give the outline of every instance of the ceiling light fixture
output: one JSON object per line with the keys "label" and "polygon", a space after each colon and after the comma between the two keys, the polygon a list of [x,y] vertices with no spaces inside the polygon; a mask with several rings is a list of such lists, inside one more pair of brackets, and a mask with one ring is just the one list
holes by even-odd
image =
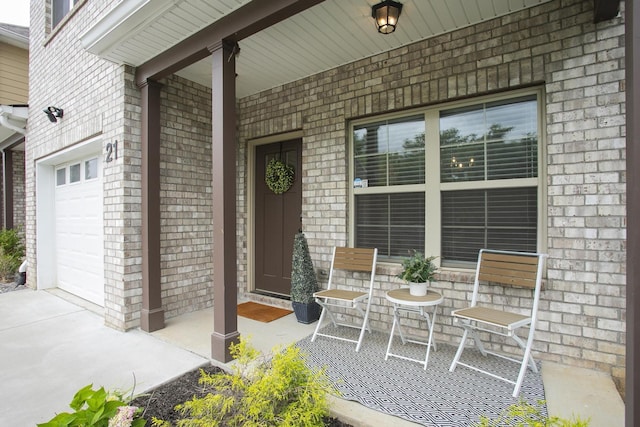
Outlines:
{"label": "ceiling light fixture", "polygon": [[57,122],[57,118],[62,118],[63,116],[63,109],[57,107],[51,106],[50,106],[45,109],[42,111],[46,114],[50,121],[54,123]]}
{"label": "ceiling light fixture", "polygon": [[394,33],[402,9],[402,5],[401,3],[389,0],[386,0],[372,6],[372,17],[374,18],[379,33],[386,34]]}

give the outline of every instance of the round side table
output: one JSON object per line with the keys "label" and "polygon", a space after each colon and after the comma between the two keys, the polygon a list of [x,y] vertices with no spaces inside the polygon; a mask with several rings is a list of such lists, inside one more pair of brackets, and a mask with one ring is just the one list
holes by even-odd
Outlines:
{"label": "round side table", "polygon": [[[386,292],[386,299],[392,303],[394,308],[394,319],[385,357],[385,361],[390,356],[421,363],[426,371],[430,350],[432,345],[437,350],[436,344],[433,340],[433,327],[435,322],[437,307],[444,300],[440,293],[428,289],[426,296],[417,296],[411,295],[408,288],[400,288]],[[400,311],[413,312],[418,313],[426,319],[427,325],[429,332],[428,342],[406,339],[403,334],[400,322]],[[403,344],[410,342],[427,346],[426,355],[424,361],[392,353],[391,348],[396,326]],[[433,307],[431,317],[427,311],[427,307]]]}

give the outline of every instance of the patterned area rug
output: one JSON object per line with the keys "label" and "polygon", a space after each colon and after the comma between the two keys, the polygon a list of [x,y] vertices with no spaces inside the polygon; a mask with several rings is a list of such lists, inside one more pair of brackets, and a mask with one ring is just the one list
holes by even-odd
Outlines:
{"label": "patterned area rug", "polygon": [[[457,348],[444,343],[437,343],[437,351],[431,351],[426,372],[421,364],[392,357],[385,361],[385,357],[388,335],[378,332],[365,335],[360,351],[355,353],[355,344],[319,336],[313,344],[308,337],[296,343],[307,355],[307,363],[314,368],[326,367],[328,375],[339,390],[343,399],[356,401],[369,408],[427,426],[471,426],[478,422],[481,415],[496,419],[502,411],[519,400],[512,397],[513,385],[460,366],[452,373],[448,370]],[[483,357],[477,350],[465,349],[461,360],[480,364],[492,372],[515,379],[518,373],[518,365],[495,357]],[[541,375],[530,371],[526,374],[519,398],[536,405],[545,398]],[[408,343],[404,347],[396,334],[392,349],[393,353],[417,359],[424,359],[426,346]],[[349,335],[353,332],[347,328],[343,328]],[[546,416],[546,407],[542,406],[542,411]]]}

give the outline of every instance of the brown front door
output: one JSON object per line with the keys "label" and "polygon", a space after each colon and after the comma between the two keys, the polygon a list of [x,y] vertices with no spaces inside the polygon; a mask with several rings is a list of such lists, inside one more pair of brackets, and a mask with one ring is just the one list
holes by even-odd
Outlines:
{"label": "brown front door", "polygon": [[[256,149],[255,197],[256,239],[255,252],[255,292],[286,297],[290,295],[290,284],[292,253],[294,237],[301,227],[302,188],[301,181],[302,161],[301,157],[302,143],[300,139],[259,146]],[[280,195],[275,193],[265,184],[265,176],[268,163],[275,158],[293,167],[294,173],[293,184],[290,189]]]}

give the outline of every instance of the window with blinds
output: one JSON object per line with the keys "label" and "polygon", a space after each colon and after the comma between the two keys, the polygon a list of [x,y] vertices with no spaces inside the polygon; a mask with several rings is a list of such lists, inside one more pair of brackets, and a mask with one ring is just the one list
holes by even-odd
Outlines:
{"label": "window with blinds", "polygon": [[414,248],[424,251],[425,203],[425,192],[408,192],[406,186],[413,184],[425,184],[425,121],[423,115],[407,118],[370,123],[353,127],[354,167],[354,184],[361,189],[355,200],[355,246],[360,247],[377,247],[380,256],[406,256]]}
{"label": "window with blinds", "polygon": [[462,109],[440,111],[440,183],[465,182],[478,188],[470,191],[464,188],[441,192],[441,257],[451,265],[462,262],[476,262],[479,249],[484,248],[535,252],[537,244],[537,185],[508,188],[501,188],[507,185],[512,186],[520,180],[537,177],[538,137],[537,101],[535,95],[519,98],[475,105]]}
{"label": "window with blinds", "polygon": [[370,187],[390,186],[425,183],[425,124],[423,115],[399,120],[385,121],[355,127],[353,132],[355,156],[355,176]]}
{"label": "window with blinds", "polygon": [[352,123],[353,220],[354,245],[365,247],[377,247],[381,257],[403,257],[414,250],[439,257],[442,266],[470,266],[476,262],[478,251],[483,248],[523,251],[536,251],[540,232],[539,170],[538,166],[540,122],[539,111],[541,92],[537,90],[519,91],[510,98],[487,98],[485,102],[475,102],[453,107],[437,106],[400,118]]}

